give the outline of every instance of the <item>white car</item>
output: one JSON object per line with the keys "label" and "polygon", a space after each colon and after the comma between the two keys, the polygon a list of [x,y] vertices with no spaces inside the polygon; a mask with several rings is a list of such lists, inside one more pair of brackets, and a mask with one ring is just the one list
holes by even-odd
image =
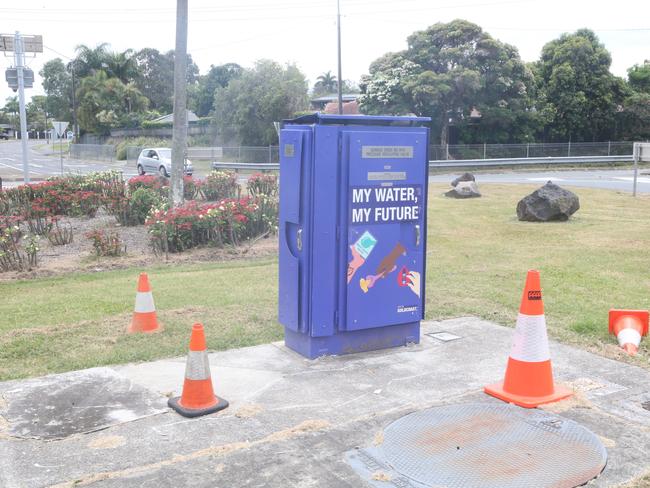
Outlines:
{"label": "white car", "polygon": [[[171,148],[146,148],[141,151],[137,161],[137,171],[139,175],[144,175],[148,173],[158,173],[162,176],[169,177],[171,170]],[[191,176],[193,173],[193,166],[191,161],[186,158],[184,166],[184,174]]]}

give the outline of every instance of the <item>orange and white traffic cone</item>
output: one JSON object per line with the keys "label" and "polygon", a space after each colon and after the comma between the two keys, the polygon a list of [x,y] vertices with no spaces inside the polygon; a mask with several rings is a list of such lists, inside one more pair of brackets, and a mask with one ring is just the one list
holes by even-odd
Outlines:
{"label": "orange and white traffic cone", "polygon": [[504,381],[496,384],[489,385],[484,388],[485,392],[502,400],[527,408],[533,408],[539,405],[554,402],[572,395],[572,391],[562,387],[554,385],[543,305],[539,272],[531,269],[528,273],[515,330],[512,349],[508,361]]}
{"label": "orange and white traffic cone", "polygon": [[641,341],[641,337],[648,335],[649,316],[649,312],[640,310],[631,310],[611,309],[609,312],[609,330],[610,334],[616,335],[619,344],[629,355],[636,355]]}
{"label": "orange and white traffic cone", "polygon": [[136,296],[134,314],[131,322],[127,329],[127,333],[135,333],[139,332],[146,333],[151,333],[161,331],[162,327],[157,318],[151,287],[146,273],[140,273]]}
{"label": "orange and white traffic cone", "polygon": [[186,417],[195,417],[216,412],[226,408],[230,404],[226,400],[215,396],[210,371],[203,325],[197,322],[192,328],[185,374],[185,378],[181,397],[169,398],[168,405],[180,414]]}

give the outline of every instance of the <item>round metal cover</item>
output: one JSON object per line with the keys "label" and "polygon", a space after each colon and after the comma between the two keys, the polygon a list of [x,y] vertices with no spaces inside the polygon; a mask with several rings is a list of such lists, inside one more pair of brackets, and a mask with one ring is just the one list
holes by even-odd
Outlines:
{"label": "round metal cover", "polygon": [[510,405],[464,404],[437,407],[414,413],[397,420],[386,428],[382,447],[387,460],[396,471],[413,480],[431,487],[461,488],[478,487],[485,488],[536,487],[573,487],[581,485],[599,475],[606,465],[607,453],[596,435],[573,421],[536,409],[527,410]]}

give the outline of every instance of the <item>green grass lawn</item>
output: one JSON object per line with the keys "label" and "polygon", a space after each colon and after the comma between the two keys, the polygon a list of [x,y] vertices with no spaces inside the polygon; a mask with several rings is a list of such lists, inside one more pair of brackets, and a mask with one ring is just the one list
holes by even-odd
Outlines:
{"label": "green grass lawn", "polygon": [[[550,335],[584,347],[617,350],[607,335],[607,312],[610,307],[650,308],[650,198],[601,190],[578,189],[582,208],[569,222],[540,224],[518,222],[514,211],[517,201],[536,187],[482,185],[483,199],[457,200],[442,198],[443,185],[431,187],[428,232],[427,319],[474,315],[513,326],[527,269],[540,269]],[[159,316],[165,328],[162,334],[126,336],[124,332],[133,309],[138,269],[72,275],[0,284],[0,381],[88,367],[182,355],[186,353],[190,325],[197,320],[205,323],[209,349],[226,349],[282,339],[282,330],[276,321],[277,261],[268,259],[209,264],[162,266],[148,269]],[[637,363],[647,366],[649,348],[644,342]]]}

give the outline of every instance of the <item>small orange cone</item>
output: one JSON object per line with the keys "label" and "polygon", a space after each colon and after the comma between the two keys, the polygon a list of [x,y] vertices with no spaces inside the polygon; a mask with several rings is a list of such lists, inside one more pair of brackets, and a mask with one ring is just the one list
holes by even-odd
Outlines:
{"label": "small orange cone", "polygon": [[185,378],[181,397],[169,398],[168,405],[180,414],[186,417],[195,417],[219,411],[228,407],[229,403],[225,399],[216,397],[214,393],[210,371],[203,325],[197,322],[192,328],[185,374]]}
{"label": "small orange cone", "polygon": [[535,270],[529,270],[527,277],[516,326],[512,348],[506,370],[504,381],[496,384],[489,385],[484,388],[485,392],[502,400],[527,408],[533,408],[539,405],[554,402],[572,395],[572,391],[562,387],[554,385],[546,327],[539,272]]}
{"label": "small orange cone", "polygon": [[648,335],[649,316],[649,312],[640,310],[631,310],[611,309],[609,312],[609,333],[616,335],[620,346],[630,355],[636,355],[638,351],[639,346],[642,336]]}
{"label": "small orange cone", "polygon": [[131,324],[127,327],[127,333],[138,333],[136,332],[149,333],[161,331],[163,327],[158,322],[152,293],[147,274],[142,272],[139,277],[138,286],[136,296],[134,313]]}

